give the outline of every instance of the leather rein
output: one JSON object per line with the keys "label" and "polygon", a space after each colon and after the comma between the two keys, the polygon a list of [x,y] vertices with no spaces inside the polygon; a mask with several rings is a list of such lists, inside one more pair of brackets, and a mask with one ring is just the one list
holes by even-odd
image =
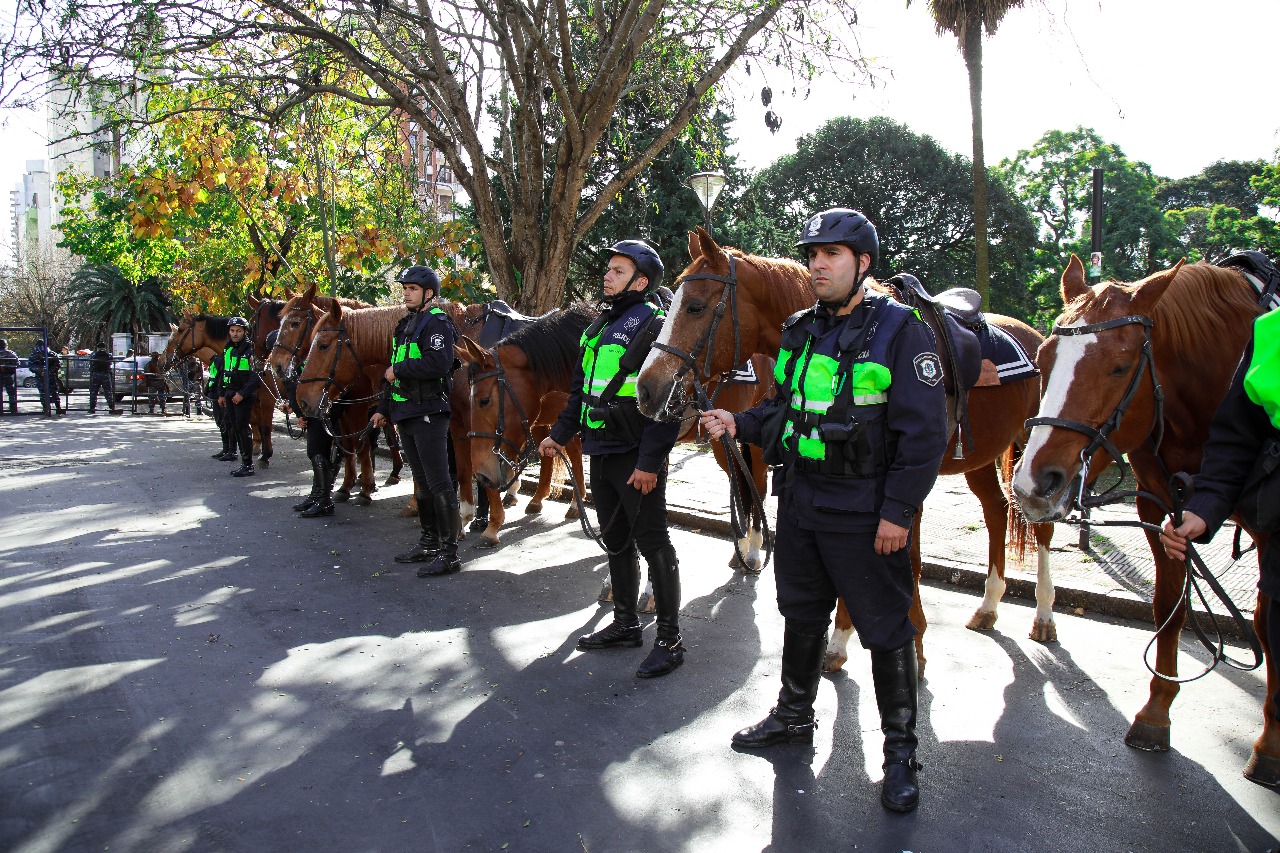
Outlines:
{"label": "leather rein", "polygon": [[[491,451],[512,474],[496,491],[504,492],[518,479],[537,452],[537,446],[532,433],[531,422],[507,378],[496,347],[491,352],[495,365],[494,369],[482,372],[467,378],[473,394],[475,385],[483,380],[496,377],[498,404],[498,414],[495,432],[469,431],[466,438],[488,438],[494,441]],[[506,400],[509,396],[520,418],[524,437],[524,445],[520,445],[505,436],[506,414]],[[514,451],[514,460],[503,451],[506,445]]]}

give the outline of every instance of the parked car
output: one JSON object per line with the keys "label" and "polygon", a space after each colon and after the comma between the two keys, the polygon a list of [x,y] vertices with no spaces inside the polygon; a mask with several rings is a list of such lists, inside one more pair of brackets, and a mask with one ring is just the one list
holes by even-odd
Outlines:
{"label": "parked car", "polygon": [[29,368],[27,362],[27,358],[21,357],[18,360],[18,366],[16,372],[16,380],[19,386],[25,388],[36,388],[36,381],[34,373]]}
{"label": "parked car", "polygon": [[[140,400],[146,400],[148,396],[146,386],[147,377],[145,369],[151,359],[148,355],[127,356],[116,361],[113,368],[115,384],[115,397],[117,404],[123,400],[135,396]],[[164,375],[166,386],[166,401],[183,400],[183,377],[181,371],[175,367]],[[197,386],[190,389],[194,394],[199,390]]]}

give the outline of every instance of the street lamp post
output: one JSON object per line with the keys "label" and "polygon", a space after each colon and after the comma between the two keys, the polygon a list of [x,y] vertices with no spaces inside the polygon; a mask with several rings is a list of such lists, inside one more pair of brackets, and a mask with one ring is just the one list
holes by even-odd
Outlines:
{"label": "street lamp post", "polygon": [[720,172],[700,172],[692,175],[688,178],[688,184],[695,192],[705,212],[705,229],[709,235],[711,231],[711,211],[718,197],[726,183],[726,176]]}

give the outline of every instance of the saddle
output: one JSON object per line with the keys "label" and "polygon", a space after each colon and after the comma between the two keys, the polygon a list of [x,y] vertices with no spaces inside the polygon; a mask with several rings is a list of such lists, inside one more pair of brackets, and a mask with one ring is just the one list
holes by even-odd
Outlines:
{"label": "saddle", "polygon": [[967,406],[967,394],[979,380],[982,367],[982,351],[977,331],[986,325],[981,312],[980,293],[968,288],[953,288],[934,297],[926,291],[922,283],[912,274],[898,274],[883,283],[894,289],[900,302],[917,310],[938,336],[937,344],[944,368],[944,385],[946,392],[954,401],[953,415],[959,434],[955,450],[955,458],[963,458],[965,446],[972,447]]}
{"label": "saddle", "polygon": [[482,347],[491,348],[508,335],[525,326],[556,313],[560,309],[553,309],[537,317],[527,316],[517,311],[502,300],[495,299],[485,305],[481,329],[476,341]]}
{"label": "saddle", "polygon": [[1257,292],[1259,305],[1268,310],[1280,307],[1280,273],[1265,254],[1254,249],[1235,253],[1225,258],[1216,265],[1223,267],[1233,268],[1244,274]]}

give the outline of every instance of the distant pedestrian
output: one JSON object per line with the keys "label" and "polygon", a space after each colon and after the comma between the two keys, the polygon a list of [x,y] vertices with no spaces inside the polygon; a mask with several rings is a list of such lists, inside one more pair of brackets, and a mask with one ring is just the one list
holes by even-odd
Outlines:
{"label": "distant pedestrian", "polygon": [[[61,379],[62,361],[62,355],[49,349],[46,353],[46,378],[48,394],[51,399],[57,415],[62,417],[65,413],[62,403],[63,397],[69,390]],[[47,416],[51,410],[47,402],[44,407],[44,412]]]}
{"label": "distant pedestrian", "polygon": [[50,416],[50,411],[48,396],[49,390],[46,378],[46,368],[49,351],[46,347],[45,340],[41,338],[36,340],[28,356],[28,368],[32,371],[34,380],[38,391],[41,407],[45,416]]}
{"label": "distant pedestrian", "polygon": [[115,405],[115,400],[112,367],[112,358],[103,341],[97,341],[95,350],[90,358],[90,399],[88,411],[91,415],[96,413],[97,398],[100,391],[105,395],[109,411],[113,414],[119,413]]}
{"label": "distant pedestrian", "polygon": [[9,403],[9,414],[16,415],[16,394],[17,382],[16,377],[19,360],[17,354],[8,348],[8,341],[0,338],[0,414],[4,413],[4,397],[7,392]]}

